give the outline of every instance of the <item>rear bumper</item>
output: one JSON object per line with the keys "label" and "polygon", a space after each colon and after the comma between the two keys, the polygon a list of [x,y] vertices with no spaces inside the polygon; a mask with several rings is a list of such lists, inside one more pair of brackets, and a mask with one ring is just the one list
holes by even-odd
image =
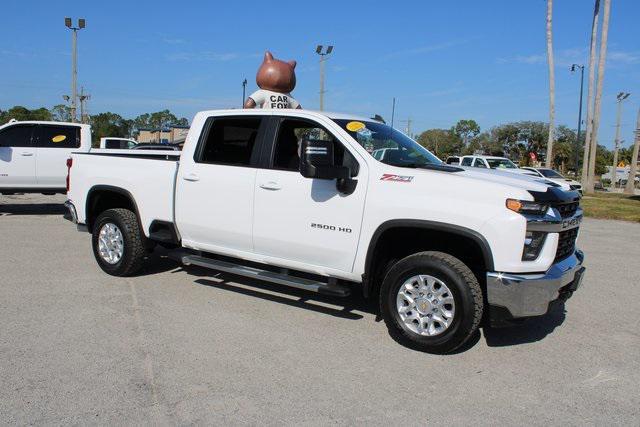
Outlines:
{"label": "rear bumper", "polygon": [[550,303],[555,300],[568,298],[580,285],[585,269],[582,265],[584,257],[582,251],[576,250],[571,256],[553,265],[546,273],[528,274],[487,272],[487,299],[492,313],[500,312],[514,319],[543,315],[547,313]]}

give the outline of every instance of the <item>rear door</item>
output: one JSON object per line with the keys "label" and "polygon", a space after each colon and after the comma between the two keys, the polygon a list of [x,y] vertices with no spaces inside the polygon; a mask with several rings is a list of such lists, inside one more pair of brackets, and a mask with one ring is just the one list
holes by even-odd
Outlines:
{"label": "rear door", "polygon": [[0,188],[21,188],[36,187],[36,150],[33,143],[33,134],[36,126],[32,124],[16,124],[4,128],[0,130]]}
{"label": "rear door", "polygon": [[[294,262],[299,264],[289,264],[295,268],[300,265],[323,267],[347,272],[351,272],[357,247],[367,187],[366,167],[323,125],[312,120],[292,117],[273,118],[278,121],[275,136],[275,144],[269,156],[268,168],[258,169],[255,190],[255,215],[253,232],[255,249],[257,254]],[[336,180],[310,179],[303,177],[299,171],[299,145],[303,138],[321,139],[334,142],[335,164],[350,167],[352,176],[360,182],[352,194],[341,194],[336,187]]]}
{"label": "rear door", "polygon": [[67,172],[66,160],[70,157],[70,154],[80,148],[80,142],[81,134],[79,126],[65,125],[43,125],[37,127],[34,138],[37,152],[36,165],[36,172],[38,187],[45,188],[53,188],[60,189],[66,187],[65,181]]}
{"label": "rear door", "polygon": [[229,253],[233,251],[249,253],[253,251],[252,230],[255,179],[259,148],[268,120],[262,116],[221,116],[209,118],[205,124],[193,159],[182,159],[179,170],[176,186],[175,214],[184,246],[208,251]]}

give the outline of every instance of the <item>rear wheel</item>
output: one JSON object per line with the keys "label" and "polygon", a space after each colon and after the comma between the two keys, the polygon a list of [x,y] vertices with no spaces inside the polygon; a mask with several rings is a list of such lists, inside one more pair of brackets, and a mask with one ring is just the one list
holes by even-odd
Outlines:
{"label": "rear wheel", "polygon": [[476,332],[482,316],[483,306],[482,292],[475,276],[465,264],[451,255],[439,252],[421,252],[407,257],[399,261],[390,268],[385,277],[380,294],[381,313],[392,336],[405,345],[426,352],[440,354],[452,352],[463,344]]}
{"label": "rear wheel", "polygon": [[98,216],[93,227],[92,240],[94,255],[101,269],[112,276],[129,276],[139,271],[142,266],[146,252],[140,227],[135,213],[127,209],[118,208],[106,210]]}

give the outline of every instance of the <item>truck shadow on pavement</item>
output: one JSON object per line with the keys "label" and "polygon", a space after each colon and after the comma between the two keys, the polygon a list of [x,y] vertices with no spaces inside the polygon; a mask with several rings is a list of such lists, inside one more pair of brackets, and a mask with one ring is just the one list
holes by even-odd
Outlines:
{"label": "truck shadow on pavement", "polygon": [[493,347],[498,347],[518,345],[540,341],[550,334],[564,322],[566,315],[565,304],[560,302],[551,305],[549,312],[545,315],[528,320],[519,325],[511,327],[498,328],[484,327],[483,334],[488,346]]}
{"label": "truck shadow on pavement", "polygon": [[[364,298],[357,288],[352,289],[351,295],[343,298],[324,295],[252,279],[227,273],[218,272],[195,266],[182,266],[177,262],[167,257],[161,249],[151,256],[140,275],[146,275],[170,271],[174,273],[184,273],[196,277],[195,284],[280,304],[349,320],[363,320],[367,314],[375,316],[375,322],[381,321],[377,304],[373,301]],[[488,347],[502,347],[519,345],[541,341],[565,321],[565,303],[557,303],[552,305],[547,315],[529,320],[513,327],[493,328],[486,325],[481,327],[482,335],[479,330],[461,347],[452,353],[456,354],[463,353],[475,346],[483,336]],[[392,338],[401,345],[410,348],[404,341],[398,339],[391,334]]]}
{"label": "truck shadow on pavement", "polygon": [[49,203],[37,204],[15,203],[0,203],[0,216],[29,215],[65,215],[66,209],[63,204]]}

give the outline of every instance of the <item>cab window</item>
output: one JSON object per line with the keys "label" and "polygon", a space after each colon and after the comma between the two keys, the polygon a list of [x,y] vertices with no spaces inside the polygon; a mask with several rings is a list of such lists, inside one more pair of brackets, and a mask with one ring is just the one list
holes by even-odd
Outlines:
{"label": "cab window", "polygon": [[80,127],[74,126],[38,125],[36,132],[36,145],[40,148],[80,148]]}
{"label": "cab window", "polygon": [[35,125],[13,125],[0,130],[0,147],[32,147],[32,136]]}
{"label": "cab window", "polygon": [[211,118],[205,127],[200,153],[196,156],[195,161],[199,163],[207,163],[238,166],[250,166],[256,140],[262,123],[262,119],[257,117],[222,117],[218,118]]}
{"label": "cab window", "polygon": [[279,124],[276,136],[273,157],[273,169],[293,171],[299,171],[300,153],[300,146],[303,140],[307,139],[327,141],[334,145],[334,164],[350,167],[352,176],[357,175],[358,169],[358,164],[356,160],[330,132],[320,125],[311,121],[298,119],[282,119]]}
{"label": "cab window", "polygon": [[483,159],[477,158],[476,158],[474,163],[474,167],[483,168],[487,168],[485,164]]}
{"label": "cab window", "polygon": [[473,158],[469,157],[465,157],[465,159],[464,157],[461,163],[461,166],[471,166]]}

